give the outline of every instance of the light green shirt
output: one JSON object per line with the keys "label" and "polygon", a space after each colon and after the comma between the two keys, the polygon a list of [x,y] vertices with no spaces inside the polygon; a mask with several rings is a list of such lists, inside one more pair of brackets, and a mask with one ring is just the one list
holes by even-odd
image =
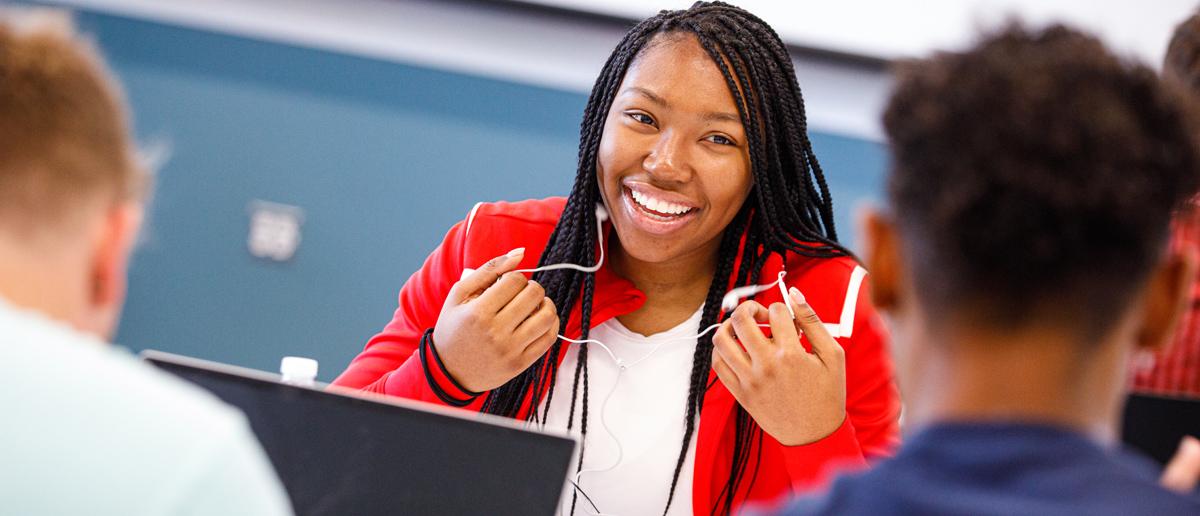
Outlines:
{"label": "light green shirt", "polygon": [[137,360],[129,354],[37,314],[15,308],[0,297],[0,512],[5,514],[36,515],[284,515],[292,513],[286,494],[242,414],[208,393]]}

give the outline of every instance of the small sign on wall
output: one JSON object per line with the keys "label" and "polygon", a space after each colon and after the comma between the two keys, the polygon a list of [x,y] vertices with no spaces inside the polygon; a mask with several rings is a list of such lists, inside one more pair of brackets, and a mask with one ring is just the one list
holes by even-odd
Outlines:
{"label": "small sign on wall", "polygon": [[250,220],[247,244],[250,254],[255,257],[285,263],[293,258],[301,241],[301,230],[304,220],[304,213],[302,209],[295,206],[260,200],[252,200],[248,206]]}

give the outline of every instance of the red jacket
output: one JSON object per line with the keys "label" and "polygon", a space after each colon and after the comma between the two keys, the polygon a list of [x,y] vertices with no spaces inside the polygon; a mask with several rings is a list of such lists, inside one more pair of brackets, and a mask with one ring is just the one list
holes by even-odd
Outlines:
{"label": "red jacket", "polygon": [[[889,455],[898,443],[899,398],[886,345],[886,331],[869,300],[864,271],[851,258],[817,259],[788,255],[786,283],[798,287],[846,351],[848,419],[836,432],[818,442],[801,446],[784,446],[764,433],[761,461],[751,493],[745,492],[750,482],[743,482],[737,501],[772,501],[792,491],[803,491],[822,486],[834,469],[865,466],[866,461]],[[534,268],[566,202],[562,197],[542,200],[477,205],[466,220],[453,226],[442,243],[400,290],[398,307],[391,322],[371,340],[334,384],[443,405],[428,385],[419,358],[414,355],[423,331],[434,326],[449,289],[461,276],[464,268],[474,268],[517,247],[527,248],[521,268]],[[698,425],[692,504],[698,514],[708,514],[727,479],[733,449],[735,399],[719,380],[706,394]],[[592,325],[639,309],[645,296],[628,281],[614,274],[606,265],[596,273]],[[776,255],[767,260],[760,278],[774,279],[783,265]],[[563,334],[571,338],[580,335],[578,302]],[[765,304],[781,301],[777,288],[761,293],[756,299]],[[439,387],[461,399],[470,398],[438,375]],[[482,396],[466,408],[479,411]]]}

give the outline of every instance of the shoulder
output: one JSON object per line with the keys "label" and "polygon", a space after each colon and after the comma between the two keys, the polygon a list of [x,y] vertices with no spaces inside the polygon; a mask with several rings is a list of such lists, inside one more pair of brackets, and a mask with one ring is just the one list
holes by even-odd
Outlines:
{"label": "shoulder", "polygon": [[788,253],[785,265],[789,278],[794,278],[798,281],[802,280],[811,283],[834,284],[848,282],[856,273],[864,274],[865,270],[854,258],[847,256],[828,258],[814,258]]}
{"label": "shoulder", "polygon": [[825,492],[806,495],[793,499],[784,510],[778,512],[779,515],[794,516],[827,515],[840,515],[917,514],[923,513],[916,510],[905,500],[892,492],[894,484],[892,478],[870,471],[863,473],[839,477]]}
{"label": "shoulder", "polygon": [[[1137,510],[1144,510],[1146,514],[1200,514],[1200,497],[1194,493],[1188,497],[1162,488],[1159,482],[1161,466],[1142,454],[1128,449],[1116,449],[1109,457],[1112,464],[1107,482],[1098,482],[1097,491],[1104,492],[1108,499],[1100,501],[1102,505],[1110,507],[1132,502],[1138,505]],[[1101,470],[1097,467],[1088,469],[1092,471]],[[1128,507],[1131,511],[1136,507]]]}
{"label": "shoulder", "polygon": [[789,253],[785,265],[787,273],[786,283],[799,289],[835,337],[851,337],[855,322],[872,313],[869,296],[864,286],[868,276],[867,272],[853,257],[815,258],[801,256]]}
{"label": "shoulder", "polygon": [[[473,208],[464,221],[461,230],[462,254],[465,267],[476,267],[488,260],[519,247],[526,248],[525,258],[535,263],[545,247],[557,224],[567,200],[561,196],[550,198],[520,201],[479,203]],[[521,266],[529,266],[524,261]]]}
{"label": "shoulder", "polygon": [[0,390],[13,392],[14,402],[24,400],[46,407],[30,416],[68,420],[74,418],[91,420],[89,431],[111,431],[118,442],[128,442],[131,447],[139,444],[138,434],[122,435],[125,430],[155,428],[173,435],[186,446],[185,437],[206,435],[213,431],[236,427],[243,423],[242,416],[207,392],[146,364],[126,351],[35,313],[0,307],[0,326],[4,327],[0,357],[0,383],[14,388]]}
{"label": "shoulder", "polygon": [[[130,439],[114,441],[125,447],[131,462],[158,474],[145,473],[144,484],[158,486],[147,502],[169,513],[181,508],[197,513],[232,514],[236,513],[269,515],[290,514],[287,496],[244,414],[221,401],[209,392],[157,369],[127,354],[114,352],[111,356],[111,373],[130,379],[123,390],[115,394],[131,401],[124,405],[117,404],[113,416],[124,418],[127,426],[117,429],[129,433]],[[105,378],[111,382],[120,381],[115,376]]]}
{"label": "shoulder", "polygon": [[[1158,485],[1158,468],[1142,457],[1123,456],[1110,450],[1098,450],[1093,453],[1070,453],[1068,446],[1044,447],[1036,458],[1027,459],[1029,465],[1037,464],[1040,470],[1025,477],[1029,488],[1009,494],[1009,498],[1024,502],[1030,499],[1041,500],[1046,514],[1113,515],[1136,514],[1200,514],[1200,498],[1188,497],[1167,490]],[[1056,456],[1052,466],[1046,465],[1045,458]]]}
{"label": "shoulder", "polygon": [[63,492],[86,489],[87,484],[111,474],[114,464],[137,465],[122,470],[122,484],[139,489],[135,493],[115,488],[85,500],[54,500],[70,513],[71,504],[90,503],[97,512],[125,509],[134,497],[145,507],[161,507],[171,496],[187,488],[217,455],[258,453],[247,460],[263,460],[243,415],[222,403],[209,393],[147,365],[126,352],[33,313],[0,309],[0,404],[12,421],[20,421],[0,443],[0,455],[15,457],[16,463],[43,464],[45,471],[72,472],[46,479],[33,473],[14,480],[39,507],[52,501],[40,496],[49,485]]}
{"label": "shoulder", "polygon": [[466,220],[468,232],[477,227],[501,225],[542,225],[552,227],[556,225],[566,204],[566,197],[550,197],[542,199],[535,199],[513,202],[502,201],[494,202],[480,202],[473,207]]}
{"label": "shoulder", "polygon": [[84,408],[100,403],[105,404],[106,412],[128,411],[132,413],[144,410],[153,411],[156,418],[176,416],[194,424],[196,419],[222,419],[234,412],[202,390],[144,363],[123,349],[35,312],[0,303],[0,357],[1,381],[19,386],[24,382],[34,383],[52,376],[55,380],[39,390],[26,392],[26,396],[68,405],[63,408]]}

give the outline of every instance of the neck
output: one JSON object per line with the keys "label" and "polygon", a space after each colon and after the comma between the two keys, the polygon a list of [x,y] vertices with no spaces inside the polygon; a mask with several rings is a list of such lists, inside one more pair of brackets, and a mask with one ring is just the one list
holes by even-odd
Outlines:
{"label": "neck", "polygon": [[1062,427],[1086,434],[1099,441],[1114,440],[1125,360],[1118,338],[1107,338],[1100,342],[1083,342],[1071,332],[1051,327],[1012,328],[1003,332],[984,330],[963,326],[929,333],[920,351],[907,360],[918,361],[919,372],[910,381],[908,396],[910,404],[906,419],[910,429],[941,421],[980,421],[1036,423]]}
{"label": "neck", "polygon": [[79,262],[83,252],[73,252],[56,249],[52,246],[41,246],[41,242],[17,241],[10,235],[0,235],[0,296],[14,306],[39,312],[51,318],[70,324],[79,312],[84,295],[77,286],[87,284],[82,275],[85,269]]}
{"label": "neck", "polygon": [[619,321],[630,330],[647,336],[673,328],[689,318],[703,303],[710,287],[716,266],[719,240],[703,247],[694,252],[666,262],[648,262],[639,260],[625,251],[617,238],[613,238],[610,246],[611,264],[613,271],[629,280],[646,295],[646,302],[639,310],[618,317]]}

